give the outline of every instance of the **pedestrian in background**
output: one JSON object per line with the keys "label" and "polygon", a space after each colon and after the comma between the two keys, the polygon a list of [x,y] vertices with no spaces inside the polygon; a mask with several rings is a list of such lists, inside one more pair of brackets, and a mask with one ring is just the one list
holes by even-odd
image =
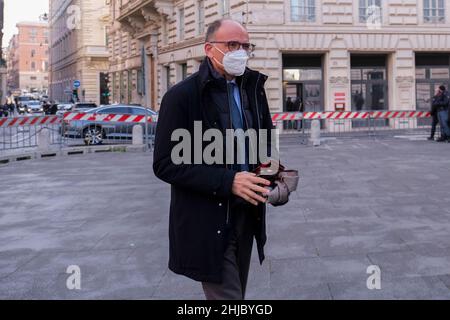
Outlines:
{"label": "pedestrian in background", "polygon": [[433,103],[432,102],[431,110],[430,114],[431,114],[432,121],[431,128],[431,132],[430,137],[426,138],[429,140],[434,141],[434,137],[436,130],[437,125],[439,122],[438,117],[437,104]]}
{"label": "pedestrian in background", "polygon": [[56,103],[52,103],[50,109],[50,114],[52,115],[56,115],[56,114],[58,110],[58,105]]}
{"label": "pedestrian in background", "polygon": [[15,115],[15,106],[13,102],[11,101],[13,100],[8,99],[7,102],[8,107],[10,116],[14,117]]}
{"label": "pedestrian in background", "polygon": [[441,136],[437,141],[439,142],[450,141],[450,130],[448,122],[448,117],[449,99],[445,86],[441,85],[437,90],[432,102],[432,108],[436,108],[439,124],[440,124]]}
{"label": "pedestrian in background", "polygon": [[4,117],[8,117],[9,113],[9,107],[7,103],[3,105],[2,106],[2,112],[3,110],[2,115]]}

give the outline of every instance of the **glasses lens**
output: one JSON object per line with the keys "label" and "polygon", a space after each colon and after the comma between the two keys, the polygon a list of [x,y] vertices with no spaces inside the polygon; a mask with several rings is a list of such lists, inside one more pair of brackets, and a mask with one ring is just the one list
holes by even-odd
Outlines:
{"label": "glasses lens", "polygon": [[243,49],[247,51],[251,50],[250,49],[250,44],[248,43],[243,43],[242,46]]}
{"label": "glasses lens", "polygon": [[253,52],[255,47],[255,45],[253,44],[247,43],[243,43],[242,46],[242,48],[248,52]]}
{"label": "glasses lens", "polygon": [[228,49],[231,51],[235,51],[239,49],[240,47],[240,43],[236,41],[231,41],[229,42],[228,43]]}

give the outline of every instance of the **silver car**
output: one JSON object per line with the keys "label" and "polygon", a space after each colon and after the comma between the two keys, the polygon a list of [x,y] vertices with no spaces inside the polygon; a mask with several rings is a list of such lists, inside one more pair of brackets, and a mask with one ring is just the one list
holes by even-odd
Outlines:
{"label": "silver car", "polygon": [[[106,140],[114,140],[111,142],[116,142],[122,140],[128,140],[132,138],[132,132],[133,128],[136,123],[130,122],[95,121],[87,120],[71,120],[69,121],[65,121],[64,136],[72,138],[83,138],[85,145],[93,145],[102,144]],[[147,124],[147,130],[143,125],[145,133],[146,130],[148,134],[148,138],[152,138],[155,132],[158,113],[150,109],[138,106],[130,105],[111,105],[92,109],[85,111],[86,114],[103,114],[126,115],[145,115],[152,121]]]}
{"label": "silver car", "polygon": [[67,103],[61,103],[57,105],[57,109],[58,109],[56,114],[58,115],[62,115],[66,113],[67,112],[71,111],[73,107],[73,104]]}
{"label": "silver car", "polygon": [[35,113],[43,113],[43,106],[40,101],[36,100],[33,100],[26,102],[25,106],[28,113],[34,114]]}

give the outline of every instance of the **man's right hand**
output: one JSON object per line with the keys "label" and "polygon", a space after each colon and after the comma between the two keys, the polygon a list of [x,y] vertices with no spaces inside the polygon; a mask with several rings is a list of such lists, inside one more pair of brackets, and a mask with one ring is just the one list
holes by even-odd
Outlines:
{"label": "man's right hand", "polygon": [[238,172],[235,176],[232,187],[232,192],[233,194],[242,198],[248,202],[256,206],[258,202],[265,203],[267,199],[258,194],[266,195],[271,191],[259,185],[270,186],[271,183],[268,180],[258,177],[253,173],[245,172]]}

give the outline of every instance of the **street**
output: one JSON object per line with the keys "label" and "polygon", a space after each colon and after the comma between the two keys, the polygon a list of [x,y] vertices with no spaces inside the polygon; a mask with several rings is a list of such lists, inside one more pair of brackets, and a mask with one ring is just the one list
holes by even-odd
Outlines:
{"label": "street", "polygon": [[[267,260],[260,267],[254,248],[247,293],[249,299],[450,299],[450,211],[448,193],[450,145],[404,139],[330,139],[315,147],[298,144],[298,136],[281,137],[282,160],[286,167],[300,169],[301,179],[298,190],[286,206],[268,209],[268,241],[266,247]],[[102,153],[19,162],[0,166],[1,185],[0,230],[0,299],[204,299],[200,284],[174,274],[167,269],[168,255],[168,218],[170,187],[154,177],[152,170],[152,157],[151,153]],[[76,265],[81,269],[81,290],[69,290],[66,284],[68,278],[67,267]],[[381,272],[381,288],[369,290],[367,286],[367,267],[377,265]]]}

